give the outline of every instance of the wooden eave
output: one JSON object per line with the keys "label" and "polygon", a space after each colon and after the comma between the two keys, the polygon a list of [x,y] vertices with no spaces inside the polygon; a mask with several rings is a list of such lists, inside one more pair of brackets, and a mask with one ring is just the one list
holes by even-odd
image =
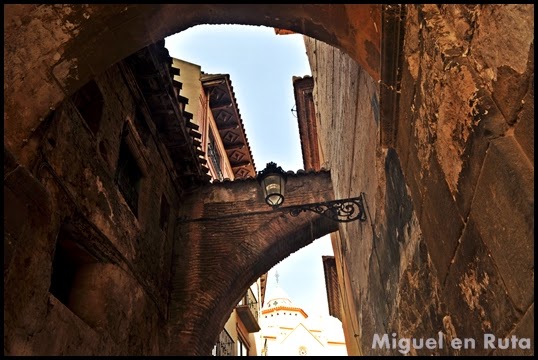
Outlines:
{"label": "wooden eave", "polygon": [[184,110],[185,106],[188,101],[185,97],[178,95],[182,84],[172,78],[178,72],[172,68],[172,59],[164,45],[164,40],[140,50],[125,60],[136,82],[135,86],[143,99],[135,99],[139,102],[145,103],[156,127],[157,134],[167,149],[182,186],[187,190],[209,182],[210,176],[202,158],[204,154],[201,150],[199,138],[198,126],[192,123],[192,115]]}
{"label": "wooden eave", "polygon": [[337,273],[335,257],[333,256],[322,256],[323,265],[324,271],[327,295],[329,310],[329,314],[337,318],[342,322],[341,305],[341,301],[339,289],[339,283]]}
{"label": "wooden eave", "polygon": [[239,110],[229,75],[225,74],[203,74],[201,79],[204,90],[208,95],[209,100],[209,104],[228,158],[236,179],[252,177],[256,177],[256,170],[248,139],[245,132],[243,122]]}
{"label": "wooden eave", "polygon": [[310,75],[303,77],[294,77],[293,80],[294,93],[296,105],[296,110],[298,122],[301,147],[303,158],[304,169],[319,171],[321,166],[319,154],[318,139],[315,111],[313,96],[314,80]]}

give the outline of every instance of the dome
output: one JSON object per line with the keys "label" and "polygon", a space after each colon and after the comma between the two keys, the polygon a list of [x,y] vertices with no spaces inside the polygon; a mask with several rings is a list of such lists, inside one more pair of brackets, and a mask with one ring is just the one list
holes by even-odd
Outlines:
{"label": "dome", "polygon": [[281,287],[277,285],[272,291],[264,308],[267,309],[279,306],[292,306],[292,302],[287,294]]}

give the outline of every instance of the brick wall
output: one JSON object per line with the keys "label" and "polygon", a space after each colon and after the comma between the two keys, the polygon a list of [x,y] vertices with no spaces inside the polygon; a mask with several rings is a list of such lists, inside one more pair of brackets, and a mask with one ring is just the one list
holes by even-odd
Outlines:
{"label": "brick wall", "polygon": [[[285,212],[273,210],[263,202],[261,189],[256,179],[249,178],[244,180],[225,181],[201,188],[183,201],[178,224],[179,237],[176,246],[173,270],[170,309],[171,338],[177,339],[171,343],[170,353],[175,355],[190,354],[200,355],[209,353],[231,312],[250,285],[286,257],[320,237],[336,230],[336,222],[309,211],[302,213],[295,217]],[[285,202],[282,207],[332,200],[333,196],[329,172],[288,174]]]}

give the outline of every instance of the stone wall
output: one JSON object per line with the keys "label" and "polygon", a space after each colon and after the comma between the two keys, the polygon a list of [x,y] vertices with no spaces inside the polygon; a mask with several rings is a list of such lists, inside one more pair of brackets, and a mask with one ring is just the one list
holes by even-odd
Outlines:
{"label": "stone wall", "polygon": [[[94,81],[104,100],[99,125],[84,120],[74,101],[67,100],[36,128],[30,141],[37,143],[38,155],[31,168],[24,167],[6,150],[4,194],[5,223],[4,268],[4,353],[22,355],[119,355],[123,354],[156,355],[163,351],[167,339],[166,324],[174,231],[173,221],[179,199],[162,157],[152,136],[140,127],[136,106],[119,66],[114,66]],[[134,152],[143,171],[137,211],[132,210],[119,190],[116,180],[120,143],[127,131],[131,132],[127,136],[138,150]],[[170,207],[167,218],[161,215],[161,200],[164,195]],[[134,124],[127,129],[123,126],[126,119]],[[92,107],[97,108],[100,102],[92,101]],[[72,271],[75,279],[66,278]]]}
{"label": "stone wall", "polygon": [[533,36],[534,18],[532,5],[500,5],[436,6],[408,6],[402,75],[401,115],[396,147],[402,159],[404,171],[420,216],[421,228],[440,282],[443,286],[441,296],[447,307],[441,315],[449,336],[478,338],[475,353],[492,353],[492,349],[483,349],[483,333],[492,333],[498,338],[514,333],[519,337],[534,330],[528,327],[520,328],[526,317],[533,317],[534,290],[533,286],[534,250],[534,165]]}
{"label": "stone wall", "polygon": [[399,112],[395,142],[389,149],[380,145],[378,88],[384,83],[377,83],[343,52],[308,37],[305,41],[315,83],[314,95],[323,154],[330,169],[337,198],[353,196],[360,190],[366,193],[370,223],[340,226],[340,236],[332,240],[342,258],[340,277],[342,292],[350,311],[346,329],[357,339],[356,354],[400,354],[394,349],[372,349],[373,334],[421,338],[436,337],[440,330],[446,342],[455,337],[476,339],[475,349],[416,349],[411,354],[492,354],[496,350],[484,348],[484,333],[490,333],[499,338],[515,336],[534,338],[532,321],[534,297],[533,277],[534,195],[533,10],[533,5],[408,5],[406,11]]}

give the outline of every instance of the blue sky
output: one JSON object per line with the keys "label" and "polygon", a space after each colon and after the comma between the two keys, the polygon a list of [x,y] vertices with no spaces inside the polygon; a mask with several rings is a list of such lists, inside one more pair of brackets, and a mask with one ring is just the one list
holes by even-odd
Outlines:
{"label": "blue sky", "polygon": [[[286,171],[296,171],[303,168],[303,163],[299,137],[298,123],[291,110],[295,105],[292,77],[311,75],[303,38],[301,34],[285,35],[276,35],[273,28],[254,26],[228,25],[199,25],[166,38],[165,45],[172,56],[201,66],[202,71],[213,74],[229,74],[252,153],[257,172],[263,170],[268,162],[274,161]],[[309,315],[328,315],[328,310],[321,255],[333,255],[330,239],[327,235],[293,254],[273,268],[269,273],[267,293],[270,298],[272,288],[276,285],[275,270],[279,275],[279,285],[285,290],[296,305],[302,306]]]}

